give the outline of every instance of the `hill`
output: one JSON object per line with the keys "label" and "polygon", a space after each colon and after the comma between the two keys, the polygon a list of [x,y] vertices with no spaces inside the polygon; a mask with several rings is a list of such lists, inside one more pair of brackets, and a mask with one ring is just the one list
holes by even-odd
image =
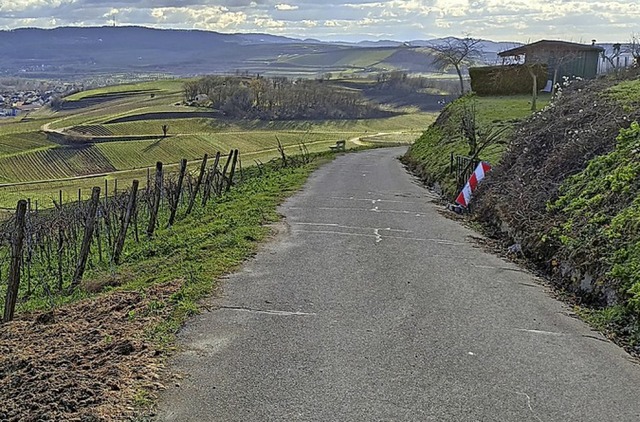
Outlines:
{"label": "hill", "polygon": [[[36,78],[60,78],[69,80],[97,75],[120,73],[155,74],[160,73],[184,76],[203,74],[241,72],[304,76],[318,76],[325,72],[357,72],[399,69],[414,72],[430,72],[434,70],[424,57],[429,55],[425,48],[439,40],[405,43],[390,41],[351,43],[332,43],[309,39],[305,40],[264,34],[224,34],[210,31],[192,30],[166,30],[132,26],[106,27],[63,27],[51,29],[24,28],[0,32],[0,55],[5,58],[0,65],[0,75],[18,76]],[[489,61],[494,61],[496,44],[486,40]]]}

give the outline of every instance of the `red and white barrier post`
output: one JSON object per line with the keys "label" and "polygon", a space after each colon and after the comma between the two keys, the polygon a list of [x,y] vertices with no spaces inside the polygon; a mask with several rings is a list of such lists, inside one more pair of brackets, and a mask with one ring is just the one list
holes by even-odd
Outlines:
{"label": "red and white barrier post", "polygon": [[491,169],[491,166],[487,163],[481,162],[477,167],[467,183],[463,189],[458,196],[455,202],[463,207],[467,208],[473,194],[477,188],[479,183]]}

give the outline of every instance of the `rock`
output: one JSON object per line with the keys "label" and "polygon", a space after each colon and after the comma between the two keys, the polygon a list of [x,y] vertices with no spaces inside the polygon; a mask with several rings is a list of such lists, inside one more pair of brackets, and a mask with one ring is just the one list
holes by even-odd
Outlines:
{"label": "rock", "polygon": [[522,247],[520,243],[516,243],[510,246],[509,245],[507,252],[510,254],[522,254]]}

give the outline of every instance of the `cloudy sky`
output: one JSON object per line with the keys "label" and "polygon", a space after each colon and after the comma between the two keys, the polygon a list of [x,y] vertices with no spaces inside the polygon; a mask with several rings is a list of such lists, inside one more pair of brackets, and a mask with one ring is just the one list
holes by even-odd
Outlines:
{"label": "cloudy sky", "polygon": [[382,1],[360,0],[301,0],[128,0],[0,0],[0,29],[11,29],[21,27],[87,26],[112,24],[114,17],[118,25],[139,25],[164,28],[203,29],[225,32],[263,32],[300,38],[316,38],[324,40],[337,40],[390,39],[403,41],[468,33],[474,37],[505,41],[533,41],[542,38],[589,42],[593,38],[599,42],[616,41],[628,41],[632,32],[640,32],[640,0],[597,1],[593,0],[400,0]]}

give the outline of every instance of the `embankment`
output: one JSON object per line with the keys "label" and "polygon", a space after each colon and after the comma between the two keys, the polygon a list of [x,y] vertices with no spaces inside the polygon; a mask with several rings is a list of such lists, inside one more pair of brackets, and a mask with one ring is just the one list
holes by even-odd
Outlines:
{"label": "embankment", "polygon": [[[565,87],[550,105],[519,123],[507,137],[504,153],[478,191],[473,204],[473,218],[482,224],[489,234],[509,244],[518,243],[526,257],[549,276],[558,287],[575,295],[581,303],[590,306],[582,308],[582,313],[598,327],[623,338],[626,346],[639,350],[640,334],[638,319],[640,312],[640,164],[640,95],[640,72],[636,70],[591,81],[577,81]],[[443,184],[445,193],[451,198],[450,175],[443,171],[447,144],[444,129],[456,128],[445,113],[411,150],[407,159],[426,182]]]}

